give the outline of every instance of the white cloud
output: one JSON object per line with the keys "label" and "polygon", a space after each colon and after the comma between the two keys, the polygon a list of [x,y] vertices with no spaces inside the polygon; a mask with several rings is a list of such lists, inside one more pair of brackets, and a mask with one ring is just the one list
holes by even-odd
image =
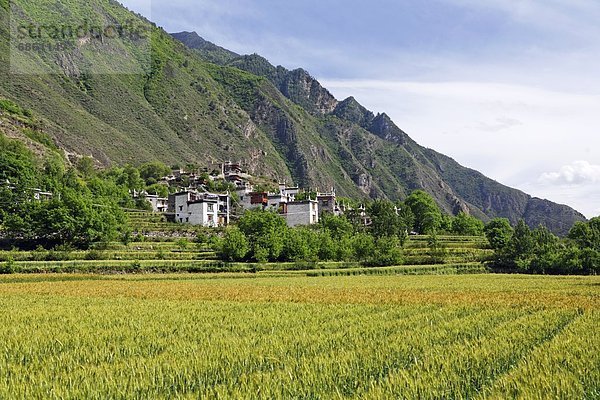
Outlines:
{"label": "white cloud", "polygon": [[451,99],[465,101],[476,101],[482,103],[500,103],[519,106],[523,105],[539,107],[548,107],[559,108],[566,105],[570,107],[588,107],[592,104],[600,106],[600,96],[553,91],[545,89],[522,85],[484,82],[453,81],[447,82],[417,82],[374,80],[324,80],[326,86],[333,88],[359,90],[370,89],[388,91],[399,91],[434,98]]}
{"label": "white cloud", "polygon": [[575,35],[585,39],[585,34],[598,31],[597,18],[600,14],[600,6],[597,1],[591,0],[521,0],[517,1],[495,0],[445,0],[446,2],[459,6],[482,9],[492,9],[503,13],[516,22],[539,27],[548,30],[558,31],[570,35]]}
{"label": "white cloud", "polygon": [[559,187],[539,182],[538,178],[546,171],[561,171],[562,166],[569,165],[575,160],[588,160],[590,165],[600,164],[600,137],[596,128],[600,125],[600,96],[569,91],[558,91],[523,85],[512,85],[484,82],[414,82],[359,80],[355,81],[324,80],[324,84],[340,99],[353,94],[359,102],[376,112],[387,112],[399,126],[421,144],[453,157],[463,165],[473,168],[498,181],[536,196],[572,206],[589,216],[595,214],[600,198],[599,184]]}
{"label": "white cloud", "polygon": [[585,184],[600,183],[600,165],[594,165],[587,161],[576,161],[572,163],[573,164],[562,166],[558,172],[548,172],[541,175],[539,179],[539,183],[546,184],[571,185],[580,185]]}
{"label": "white cloud", "polygon": [[[436,46],[437,39],[432,36],[433,44],[425,40],[422,47],[416,34],[414,46],[378,45],[377,35],[373,35],[373,46],[365,50],[350,40],[346,46],[334,41],[335,35],[325,35],[317,41],[297,30],[278,30],[276,20],[285,14],[252,0],[177,0],[162,2],[155,0],[154,15],[167,30],[196,30],[207,39],[239,53],[258,53],[289,68],[304,67],[317,76],[340,100],[351,95],[373,111],[386,112],[419,143],[453,157],[462,164],[479,170],[494,179],[537,196],[571,205],[590,216],[599,214],[600,194],[598,182],[576,186],[543,183],[539,179],[544,172],[553,171],[565,182],[564,166],[571,166],[572,160],[588,160],[589,166],[600,165],[600,136],[597,128],[600,124],[600,81],[596,70],[600,60],[600,3],[596,0],[440,0],[464,9],[477,22],[480,16],[494,16],[489,27],[464,20],[463,26],[448,25],[448,29],[462,29],[489,39],[484,45],[461,38],[458,48]],[[313,21],[318,27],[326,18]],[[340,76],[355,78],[351,80],[340,80]],[[573,174],[573,180],[581,179],[580,175]],[[124,0],[131,3],[146,0]],[[404,32],[398,27],[398,36]]]}
{"label": "white cloud", "polygon": [[523,125],[523,122],[513,118],[505,117],[500,117],[495,120],[497,121],[487,122],[480,122],[478,127],[482,131],[493,133],[495,133],[510,129],[517,126]]}

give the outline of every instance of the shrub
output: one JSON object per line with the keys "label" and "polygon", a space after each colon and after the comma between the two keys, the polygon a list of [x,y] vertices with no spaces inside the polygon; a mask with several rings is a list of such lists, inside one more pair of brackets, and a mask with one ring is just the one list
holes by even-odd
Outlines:
{"label": "shrub", "polygon": [[177,248],[178,246],[180,250],[183,251],[187,250],[190,244],[188,240],[183,238],[179,239],[176,242]]}
{"label": "shrub", "polygon": [[372,256],[367,259],[363,264],[366,266],[375,267],[380,267],[400,265],[402,262],[402,251],[399,239],[395,235],[390,237],[382,237],[377,240],[375,246],[375,250]]}
{"label": "shrub", "polygon": [[130,264],[130,269],[132,273],[140,272],[142,268],[141,263],[138,259]]}
{"label": "shrub", "polygon": [[10,256],[9,259],[4,263],[0,264],[0,274],[12,274],[16,272],[16,269],[14,260]]}
{"label": "shrub", "polygon": [[226,231],[220,247],[217,252],[220,258],[227,261],[243,261],[250,250],[250,246],[247,237],[236,227],[230,227]]}
{"label": "shrub", "polygon": [[428,250],[427,254],[429,258],[428,264],[444,264],[446,260],[447,254],[447,250],[445,246],[440,242],[435,232],[433,232],[428,239]]}
{"label": "shrub", "polygon": [[105,259],[105,255],[102,251],[94,249],[89,251],[88,251],[85,256],[85,259],[88,260],[101,260]]}
{"label": "shrub", "polygon": [[44,256],[45,261],[68,261],[72,259],[72,255],[70,251],[57,250],[55,249],[56,250],[51,250],[45,253],[45,258]]}

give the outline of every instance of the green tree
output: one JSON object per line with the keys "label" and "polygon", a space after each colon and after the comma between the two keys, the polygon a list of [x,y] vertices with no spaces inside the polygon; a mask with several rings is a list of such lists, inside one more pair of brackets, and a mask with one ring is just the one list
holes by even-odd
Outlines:
{"label": "green tree", "polygon": [[540,226],[532,232],[533,246],[533,256],[529,266],[529,272],[541,274],[549,272],[555,272],[560,273],[562,268],[559,264],[561,246],[559,238],[554,235],[545,226]]}
{"label": "green tree", "polygon": [[404,203],[400,203],[398,206],[398,213],[407,231],[409,231],[413,229],[415,222],[415,216],[412,211],[410,207]]}
{"label": "green tree", "polygon": [[354,260],[353,256],[354,256],[353,240],[353,236],[346,236],[342,238],[337,242],[336,241],[337,251],[335,261],[350,261]]}
{"label": "green tree", "polygon": [[366,261],[373,258],[375,253],[375,239],[371,235],[364,233],[358,233],[352,237],[352,242],[353,256],[354,260],[359,261]]}
{"label": "green tree", "polygon": [[508,219],[502,218],[496,218],[489,222],[484,229],[485,234],[493,250],[499,250],[505,248],[508,244],[512,236],[514,231]]}
{"label": "green tree", "polygon": [[442,213],[442,215],[439,228],[441,232],[451,233],[455,233],[453,231],[453,224],[456,218],[450,215]]}
{"label": "green tree", "polygon": [[468,236],[477,236],[481,235],[484,231],[484,223],[480,220],[461,211],[452,221],[451,225],[451,229],[452,233],[459,235]]}
{"label": "green tree", "polygon": [[256,210],[246,211],[238,223],[239,228],[249,240],[251,248],[251,256],[257,261],[277,261],[279,258],[283,249],[288,228],[284,219],[279,215],[269,211]]}
{"label": "green tree", "polygon": [[305,227],[298,227],[300,228],[288,229],[281,256],[282,260],[287,261],[315,261],[318,259],[319,247],[318,237],[316,232]]}
{"label": "green tree", "polygon": [[0,133],[0,207],[4,212],[5,215],[18,213],[19,205],[30,200],[32,195],[31,189],[38,186],[38,178],[36,162],[32,152],[23,144],[18,141],[9,139]]}
{"label": "green tree", "polygon": [[84,248],[88,248],[92,243],[112,241],[118,237],[119,228],[127,223],[125,215],[115,204],[94,201],[92,197],[75,191],[71,189],[66,189],[61,194],[61,198],[33,205],[29,213],[34,222],[32,226],[37,236]]}
{"label": "green tree", "polygon": [[405,203],[411,210],[415,218],[415,221],[413,227],[416,232],[422,234],[428,234],[439,229],[441,224],[442,214],[434,199],[427,193],[421,190],[416,190],[406,199]]}
{"label": "green tree", "polygon": [[130,190],[134,190],[141,191],[145,186],[145,182],[141,177],[138,169],[130,165],[126,165],[123,169],[117,183],[125,187]]}
{"label": "green tree", "polygon": [[366,260],[365,264],[370,266],[377,267],[393,266],[402,264],[403,258],[402,245],[397,236],[385,236],[377,239],[375,242],[374,250],[370,258]]}
{"label": "green tree", "polygon": [[562,261],[563,265],[569,265],[571,269],[578,273],[592,274],[596,274],[600,273],[600,217],[596,217],[587,222],[577,222],[571,230],[568,237],[574,245],[569,247],[568,254],[562,256]]}
{"label": "green tree", "polygon": [[79,172],[84,179],[88,179],[95,175],[95,167],[93,159],[90,157],[81,157],[77,162],[76,167]]}
{"label": "green tree", "polygon": [[569,233],[568,238],[574,241],[580,249],[588,248],[596,250],[600,250],[600,217],[596,217],[587,222],[576,222],[575,224]]}
{"label": "green tree", "polygon": [[507,249],[509,258],[516,268],[524,272],[528,271],[534,254],[534,248],[535,244],[533,235],[530,229],[523,220],[519,220],[516,226],[513,234],[508,244]]}
{"label": "green tree", "polygon": [[334,240],[328,230],[319,232],[317,237],[318,243],[318,258],[323,261],[338,260],[338,255],[340,239]]}
{"label": "green tree", "polygon": [[167,176],[171,173],[171,169],[163,163],[157,161],[144,164],[139,167],[139,173],[141,178],[145,181],[146,185],[150,185],[154,184],[163,177]]}
{"label": "green tree", "polygon": [[330,234],[334,239],[338,240],[345,236],[353,234],[354,228],[352,224],[345,216],[337,216],[327,213],[325,213],[320,217],[319,222],[321,230]]}
{"label": "green tree", "polygon": [[378,238],[395,236],[405,238],[407,228],[398,214],[398,211],[394,203],[386,200],[376,200],[368,206],[367,212],[371,218],[372,222],[370,230],[374,236]]}
{"label": "green tree", "polygon": [[148,186],[146,189],[147,193],[152,195],[156,195],[163,198],[167,198],[169,195],[169,189],[167,186],[160,184],[153,184],[155,185]]}
{"label": "green tree", "polygon": [[218,252],[221,259],[228,261],[243,261],[249,252],[250,250],[250,245],[244,233],[238,227],[228,227],[225,232],[223,241]]}

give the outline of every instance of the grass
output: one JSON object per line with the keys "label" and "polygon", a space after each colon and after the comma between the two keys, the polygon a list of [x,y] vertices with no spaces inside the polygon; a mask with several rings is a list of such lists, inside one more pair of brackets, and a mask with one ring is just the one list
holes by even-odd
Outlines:
{"label": "grass", "polygon": [[179,275],[90,276],[86,275],[15,275],[0,277],[0,344],[0,398],[267,398],[355,398],[376,399],[395,398],[422,399],[445,398],[598,398],[600,391],[600,349],[599,277],[541,277],[493,275],[281,278],[239,275]]}

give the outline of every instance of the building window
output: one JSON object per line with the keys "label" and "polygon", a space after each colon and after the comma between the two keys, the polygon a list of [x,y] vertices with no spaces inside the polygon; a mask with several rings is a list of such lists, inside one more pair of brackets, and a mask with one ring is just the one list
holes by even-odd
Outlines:
{"label": "building window", "polygon": [[179,207],[180,211],[183,211],[183,206],[181,206]]}
{"label": "building window", "polygon": [[186,222],[189,222],[189,217],[187,217],[186,220]]}
{"label": "building window", "polygon": [[213,204],[208,204],[208,210],[209,212],[213,212],[214,208]]}

